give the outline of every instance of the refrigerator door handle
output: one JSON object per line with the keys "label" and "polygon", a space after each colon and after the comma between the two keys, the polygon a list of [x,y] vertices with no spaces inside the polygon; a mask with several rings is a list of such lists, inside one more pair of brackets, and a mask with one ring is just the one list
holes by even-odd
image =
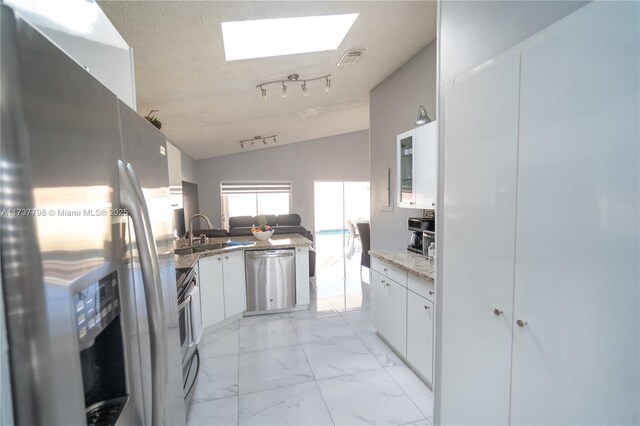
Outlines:
{"label": "refrigerator door handle", "polygon": [[155,242],[152,232],[147,208],[139,182],[130,164],[125,167],[119,159],[118,164],[118,172],[120,192],[120,202],[127,211],[132,220],[141,267],[145,292],[145,299],[149,316],[151,352],[152,384],[152,405],[151,409],[152,415],[151,424],[158,425],[164,424],[164,409],[163,405],[167,370],[167,357],[166,353],[167,339],[164,317],[163,302],[159,264]]}

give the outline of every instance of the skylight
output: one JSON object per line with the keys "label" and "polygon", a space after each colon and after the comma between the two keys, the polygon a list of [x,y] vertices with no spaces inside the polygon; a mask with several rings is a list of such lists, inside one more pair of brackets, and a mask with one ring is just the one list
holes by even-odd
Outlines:
{"label": "skylight", "polygon": [[289,18],[222,22],[222,29],[226,61],[266,57],[332,50],[336,50],[359,15],[358,13],[350,14]]}

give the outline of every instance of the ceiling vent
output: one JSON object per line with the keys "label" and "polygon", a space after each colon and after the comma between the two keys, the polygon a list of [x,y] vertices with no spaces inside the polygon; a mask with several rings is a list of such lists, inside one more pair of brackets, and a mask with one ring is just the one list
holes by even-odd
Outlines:
{"label": "ceiling vent", "polygon": [[364,53],[364,49],[358,49],[354,50],[350,50],[345,52],[338,62],[336,66],[349,66],[353,65],[362,57]]}

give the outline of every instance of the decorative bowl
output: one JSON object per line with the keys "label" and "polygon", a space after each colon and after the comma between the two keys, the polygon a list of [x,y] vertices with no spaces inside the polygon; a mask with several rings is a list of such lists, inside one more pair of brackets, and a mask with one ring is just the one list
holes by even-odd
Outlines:
{"label": "decorative bowl", "polygon": [[273,235],[274,231],[272,228],[271,230],[265,231],[252,231],[253,234],[258,240],[265,241],[267,240]]}

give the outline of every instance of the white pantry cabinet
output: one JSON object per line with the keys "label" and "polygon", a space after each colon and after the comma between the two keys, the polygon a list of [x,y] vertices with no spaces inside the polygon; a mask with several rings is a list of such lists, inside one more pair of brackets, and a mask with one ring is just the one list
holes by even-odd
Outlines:
{"label": "white pantry cabinet", "polygon": [[401,134],[397,136],[397,186],[396,190],[398,207],[431,209],[435,206],[437,186],[437,125],[435,121]]}
{"label": "white pantry cabinet", "polygon": [[640,387],[639,236],[640,173],[639,84],[638,2],[593,2],[471,75],[456,79],[446,99],[446,125],[445,192],[442,277],[446,293],[442,307],[440,424],[639,424]]}
{"label": "white pantry cabinet", "polygon": [[225,318],[229,318],[233,316],[241,313],[246,310],[246,287],[245,278],[244,255],[244,251],[237,251],[223,255],[223,274]]}
{"label": "white pantry cabinet", "polygon": [[225,301],[224,296],[222,254],[200,258],[198,262],[200,283],[203,328],[209,327],[225,319]]}

